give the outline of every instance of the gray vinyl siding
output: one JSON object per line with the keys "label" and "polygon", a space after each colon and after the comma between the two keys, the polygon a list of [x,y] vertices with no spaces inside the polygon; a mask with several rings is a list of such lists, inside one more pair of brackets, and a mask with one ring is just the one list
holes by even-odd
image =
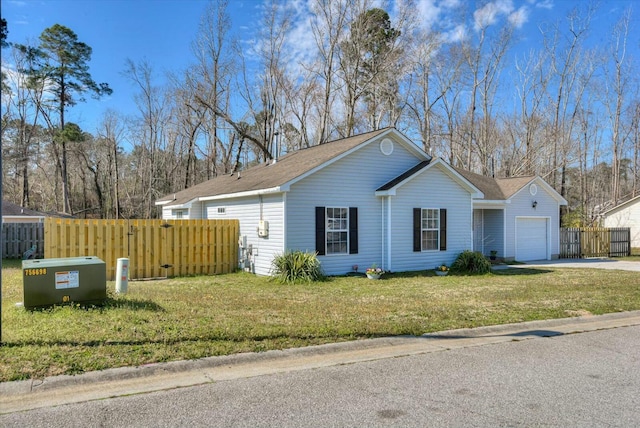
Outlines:
{"label": "gray vinyl siding", "polygon": [[[391,249],[391,271],[412,271],[432,269],[443,263],[449,265],[453,262],[460,252],[472,249],[472,205],[470,193],[448,176],[438,167],[433,167],[419,175],[409,182],[399,188],[396,195],[391,197],[391,234],[392,238]],[[413,252],[413,208],[447,209],[447,251],[429,251]]]}
{"label": "gray vinyl siding", "polygon": [[[515,258],[516,252],[516,217],[531,217],[550,218],[549,226],[550,230],[550,252],[551,258],[557,258],[559,254],[559,204],[551,195],[546,192],[542,185],[538,183],[538,193],[533,197],[529,192],[529,186],[526,186],[510,199],[510,203],[506,205],[506,233],[507,235],[505,255],[506,258]],[[537,206],[533,209],[532,205],[533,200],[537,202]]]}
{"label": "gray vinyl siding", "polygon": [[497,251],[497,257],[504,257],[504,249],[503,251],[504,243],[503,210],[491,209],[485,209],[483,212],[484,234],[483,245],[483,254],[489,256],[491,251],[493,250]]}
{"label": "gray vinyl siding", "polygon": [[315,207],[354,207],[358,209],[358,254],[334,255],[318,256],[326,275],[340,275],[351,271],[354,265],[359,265],[359,272],[374,264],[382,267],[382,199],[375,196],[375,190],[417,164],[420,160],[410,153],[399,144],[395,144],[394,152],[388,156],[381,153],[378,142],[376,141],[293,185],[286,197],[286,213],[287,221],[286,248],[294,250],[315,251]]}
{"label": "gray vinyl siding", "polygon": [[[162,219],[168,220],[187,219],[202,219],[202,206],[200,202],[194,201],[188,206],[181,208],[170,208],[162,207]],[[183,213],[181,218],[176,214],[180,211]]]}
{"label": "gray vinyl siding", "polygon": [[[189,219],[189,209],[185,208],[163,208],[162,213],[162,219],[166,220]],[[178,212],[183,212],[182,217],[179,217]]]}
{"label": "gray vinyl siding", "polygon": [[194,201],[191,205],[189,211],[189,219],[203,219],[204,217],[204,211],[202,203],[198,201]]}
{"label": "gray vinyl siding", "polygon": [[[240,236],[247,235],[247,245],[252,245],[253,253],[251,257],[251,271],[260,275],[269,275],[271,267],[271,262],[275,255],[284,253],[283,194],[277,194],[211,201],[205,202],[207,219],[238,219],[240,226]],[[267,237],[259,237],[257,232],[261,211],[262,219],[269,222],[269,233]],[[224,208],[225,214],[218,213],[219,207]]]}

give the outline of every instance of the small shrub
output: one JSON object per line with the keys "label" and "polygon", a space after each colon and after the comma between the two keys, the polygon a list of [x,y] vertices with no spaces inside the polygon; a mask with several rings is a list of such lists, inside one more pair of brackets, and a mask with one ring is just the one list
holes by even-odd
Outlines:
{"label": "small shrub", "polygon": [[465,250],[458,256],[452,265],[452,269],[459,273],[478,274],[485,274],[491,272],[491,263],[479,252],[474,252],[469,250]]}
{"label": "small shrub", "polygon": [[323,275],[320,263],[317,258],[317,254],[300,251],[288,251],[283,254],[276,256],[272,262],[272,267],[271,271],[273,275],[274,279],[282,283],[310,282],[322,279]]}

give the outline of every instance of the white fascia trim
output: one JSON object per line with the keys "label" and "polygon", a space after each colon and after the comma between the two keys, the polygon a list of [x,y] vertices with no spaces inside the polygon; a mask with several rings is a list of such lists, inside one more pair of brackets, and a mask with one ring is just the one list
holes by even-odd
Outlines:
{"label": "white fascia trim", "polygon": [[510,200],[504,201],[506,200],[485,200],[479,199],[481,200],[473,200],[473,209],[493,209],[504,208],[512,202]]}
{"label": "white fascia trim", "polygon": [[602,216],[605,217],[612,215],[624,209],[633,205],[637,202],[640,202],[640,195],[639,195],[610,209],[602,213]]}
{"label": "white fascia trim", "polygon": [[172,202],[173,201],[167,200],[165,201],[156,201],[155,204],[156,206],[160,206],[165,205]]}
{"label": "white fascia trim", "polygon": [[[408,150],[412,152],[419,158],[426,160],[431,158],[427,153],[422,150],[413,142],[402,135],[401,133],[394,129],[389,129],[389,130],[367,140],[347,151],[291,180],[280,187],[287,187],[287,189],[282,191],[287,191],[289,186],[322,169],[333,163],[370,144],[380,141],[391,134],[395,137],[396,142],[400,141],[401,144]],[[376,192],[376,196],[386,196],[386,193],[380,192],[381,193]]]}
{"label": "white fascia trim", "polygon": [[393,133],[393,135],[397,137],[402,143],[404,147],[411,151],[417,156],[425,160],[429,160],[434,158],[423,150],[416,144],[411,140],[406,137],[400,132],[394,129],[390,129],[389,131],[382,134],[376,137],[381,140],[389,133]]}
{"label": "white fascia trim", "polygon": [[234,198],[238,198],[250,196],[256,196],[268,194],[288,192],[290,186],[286,185],[284,186],[279,186],[271,188],[255,190],[235,193],[200,197],[196,200],[201,201],[208,201],[228,199]]}
{"label": "white fascia trim", "polygon": [[436,165],[440,165],[442,171],[468,191],[471,195],[472,199],[481,199],[485,196],[480,190],[440,158],[435,158],[432,162],[411,176],[400,182],[390,189],[382,191],[376,191],[374,196],[395,196],[397,189],[417,176],[427,171]]}
{"label": "white fascia trim", "polygon": [[561,205],[568,205],[568,201],[564,198],[544,180],[541,177],[537,176],[528,182],[523,186],[509,198],[509,201],[521,192],[528,188],[529,185],[535,182],[538,185],[544,188],[547,193]]}
{"label": "white fascia trim", "polygon": [[164,206],[161,208],[166,209],[190,209],[192,204],[195,200],[192,200],[184,204],[170,205]]}
{"label": "white fascia trim", "polygon": [[560,205],[568,205],[568,201],[564,198],[544,180],[540,177],[536,177],[535,180],[538,184],[545,188],[546,191],[551,194],[552,197],[557,200]]}

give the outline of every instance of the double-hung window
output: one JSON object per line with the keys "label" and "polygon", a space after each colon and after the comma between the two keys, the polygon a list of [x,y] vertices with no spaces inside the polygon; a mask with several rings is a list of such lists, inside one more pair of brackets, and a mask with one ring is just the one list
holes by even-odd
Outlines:
{"label": "double-hung window", "polygon": [[358,253],[358,216],[356,207],[316,207],[315,216],[316,214],[316,252],[320,255],[331,255],[354,254]]}
{"label": "double-hung window", "polygon": [[428,251],[446,251],[447,245],[447,209],[413,208],[413,252]]}
{"label": "double-hung window", "polygon": [[334,208],[326,207],[326,254],[348,254],[348,208]]}
{"label": "double-hung window", "polygon": [[421,216],[421,248],[423,251],[428,250],[439,250],[439,219],[439,209],[422,209]]}

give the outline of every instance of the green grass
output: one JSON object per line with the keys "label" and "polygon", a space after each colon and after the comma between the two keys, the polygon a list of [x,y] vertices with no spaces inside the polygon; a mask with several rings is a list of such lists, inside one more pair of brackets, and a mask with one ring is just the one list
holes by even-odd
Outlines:
{"label": "green grass", "polygon": [[103,307],[59,306],[44,310],[29,311],[15,305],[23,300],[20,262],[3,261],[2,346],[0,350],[0,381],[6,381],[76,373],[113,367],[142,365],[148,363],[294,347],[391,335],[417,335],[440,330],[590,314],[597,314],[640,309],[639,273],[635,272],[581,269],[512,269],[481,276],[458,276],[436,277],[432,271],[387,275],[377,282],[358,277],[338,277],[308,284],[285,284],[243,273],[213,276],[129,282],[129,294],[113,295],[114,283],[108,283],[109,299]]}
{"label": "green grass", "polygon": [[627,257],[618,258],[621,260],[632,261],[636,261],[640,262],[640,248],[636,247],[632,247],[631,250],[631,255]]}

